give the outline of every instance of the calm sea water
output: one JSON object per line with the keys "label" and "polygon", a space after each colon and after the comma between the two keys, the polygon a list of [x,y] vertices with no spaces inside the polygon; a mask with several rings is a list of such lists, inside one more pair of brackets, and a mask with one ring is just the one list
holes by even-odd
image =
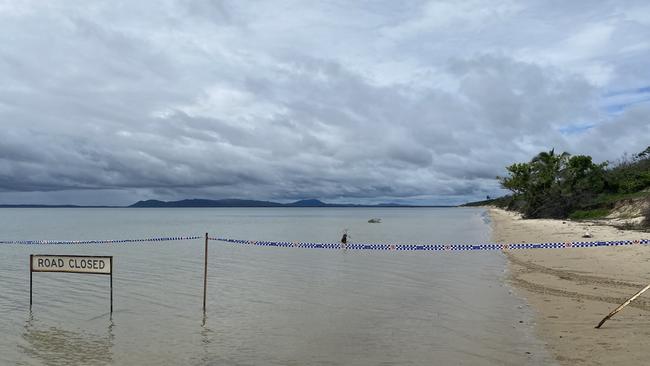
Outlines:
{"label": "calm sea water", "polygon": [[[540,342],[532,336],[530,313],[503,283],[507,263],[500,253],[474,252],[380,252],[257,247],[210,242],[207,319],[202,316],[203,241],[198,240],[161,243],[63,246],[0,245],[0,365],[435,365],[500,365],[549,364]],[[489,223],[482,209],[430,208],[397,208],[383,209],[349,208],[230,208],[226,209],[0,209],[0,239],[110,239],[184,235],[209,235],[257,240],[338,242],[343,230],[348,228],[352,242],[475,243],[489,241]],[[107,276],[58,273],[34,273],[34,307],[29,309],[29,254],[114,255],[114,314],[109,314],[109,280]],[[371,217],[382,217],[382,224],[366,223]]]}

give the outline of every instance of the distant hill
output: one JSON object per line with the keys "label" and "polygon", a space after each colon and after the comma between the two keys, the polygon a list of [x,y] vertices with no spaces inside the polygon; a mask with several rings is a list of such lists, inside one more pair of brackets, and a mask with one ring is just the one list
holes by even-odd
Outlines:
{"label": "distant hill", "polygon": [[56,205],[34,204],[0,204],[0,208],[117,208],[121,206],[93,206],[71,205]]}
{"label": "distant hill", "polygon": [[406,205],[394,203],[381,203],[374,205],[348,204],[332,204],[323,202],[317,199],[306,199],[288,203],[281,203],[269,201],[238,199],[222,199],[218,200],[202,199],[184,199],[176,201],[146,200],[142,200],[128,206],[94,206],[72,205],[63,204],[59,205],[31,204],[0,204],[0,208],[126,208],[184,208],[217,207],[321,207],[365,207],[369,208],[376,207],[388,208],[393,207],[454,207],[456,206],[433,205],[417,206],[419,205]]}
{"label": "distant hill", "polygon": [[200,199],[184,199],[186,200],[172,201],[149,200],[143,201],[139,201],[128,207],[141,208],[170,207],[318,207],[339,206],[337,205],[330,205],[316,199],[307,199],[285,204],[269,201],[254,200],[234,199],[222,199],[218,200]]}
{"label": "distant hill", "polygon": [[206,199],[183,199],[185,200],[173,201],[167,201],[153,200],[139,201],[127,207],[144,208],[177,207],[281,207],[285,205],[273,202],[253,200],[231,199],[212,200]]}
{"label": "distant hill", "polygon": [[174,207],[178,208],[187,207],[450,207],[448,206],[425,206],[403,205],[392,203],[373,205],[337,204],[331,204],[323,202],[317,199],[306,199],[284,204],[270,201],[235,199],[222,199],[218,200],[200,199],[184,199],[186,200],[172,201],[148,200],[137,202],[127,207],[138,208],[170,208]]}
{"label": "distant hill", "polygon": [[294,207],[319,207],[328,206],[328,204],[316,199],[304,199],[306,200],[301,200],[288,204],[287,205],[287,206]]}

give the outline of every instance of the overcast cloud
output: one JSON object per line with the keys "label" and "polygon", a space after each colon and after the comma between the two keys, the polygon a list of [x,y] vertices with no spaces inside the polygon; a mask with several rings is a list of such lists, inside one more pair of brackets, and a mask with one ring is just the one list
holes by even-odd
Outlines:
{"label": "overcast cloud", "polygon": [[646,1],[366,1],[103,1],[44,1],[0,1],[0,203],[129,204],[139,199],[244,198],[284,201],[316,197],[330,202],[452,204],[503,193],[494,178],[510,163],[529,160],[537,152],[551,149],[593,155],[599,162],[643,150],[650,142],[650,4]]}

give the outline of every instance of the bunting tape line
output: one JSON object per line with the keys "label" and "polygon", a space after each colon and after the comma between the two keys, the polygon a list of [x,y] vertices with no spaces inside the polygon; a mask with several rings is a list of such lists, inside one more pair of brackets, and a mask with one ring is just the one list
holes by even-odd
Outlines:
{"label": "bunting tape line", "polygon": [[276,247],[288,247],[318,249],[339,249],[362,250],[397,251],[463,251],[480,250],[484,251],[495,250],[524,249],[552,249],[573,248],[596,247],[620,246],[640,244],[650,244],[650,239],[609,241],[575,242],[528,243],[498,244],[494,243],[486,244],[385,244],[359,243],[322,243],[300,242],[289,242],[257,241],[208,237],[211,240],[237,244]]}
{"label": "bunting tape line", "polygon": [[192,240],[201,238],[201,236],[182,236],[180,237],[160,237],[154,238],[132,239],[98,240],[0,240],[0,244],[36,245],[41,244],[55,245],[74,244],[108,244],[131,243],[156,242],[176,241],[185,240]]}
{"label": "bunting tape line", "polygon": [[[339,249],[393,251],[465,251],[478,250],[487,251],[491,250],[526,249],[551,249],[597,247],[622,246],[640,244],[650,244],[650,239],[607,241],[552,242],[546,243],[522,243],[500,244],[496,243],[478,244],[402,244],[364,243],[332,243],[273,241],[261,241],[208,237],[209,240],[237,244],[274,247],[308,248],[313,249]],[[0,244],[29,245],[55,245],[78,244],[110,244],[131,243],[162,242],[200,239],[204,236],[181,236],[177,237],[164,237],[132,239],[86,240],[0,240]]]}

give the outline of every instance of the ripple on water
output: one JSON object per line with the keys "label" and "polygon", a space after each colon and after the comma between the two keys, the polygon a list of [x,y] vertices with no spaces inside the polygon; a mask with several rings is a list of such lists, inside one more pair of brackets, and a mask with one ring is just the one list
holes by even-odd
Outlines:
{"label": "ripple on water", "polygon": [[[540,345],[517,321],[529,317],[501,283],[506,260],[498,253],[422,253],[319,250],[257,247],[210,242],[208,281],[208,313],[204,326],[201,311],[203,260],[202,240],[159,244],[58,246],[0,246],[0,364],[97,365],[256,364],[299,365],[457,364],[492,365],[548,364]],[[37,238],[78,239],[69,233],[80,233],[81,238],[142,237],[162,235],[186,235],[206,232],[244,239],[294,240],[330,242],[338,240],[342,228],[349,228],[353,242],[475,243],[488,240],[489,222],[482,209],[327,209],[194,209],[0,210],[0,232],[11,238],[32,238],[29,233],[38,233]],[[35,253],[110,255],[115,257],[114,291],[116,312],[108,315],[108,280],[106,276],[59,274],[34,274],[35,305],[30,315],[28,301],[28,255]],[[381,225],[368,225],[367,218],[382,217]],[[532,359],[524,351],[540,355]]]}

